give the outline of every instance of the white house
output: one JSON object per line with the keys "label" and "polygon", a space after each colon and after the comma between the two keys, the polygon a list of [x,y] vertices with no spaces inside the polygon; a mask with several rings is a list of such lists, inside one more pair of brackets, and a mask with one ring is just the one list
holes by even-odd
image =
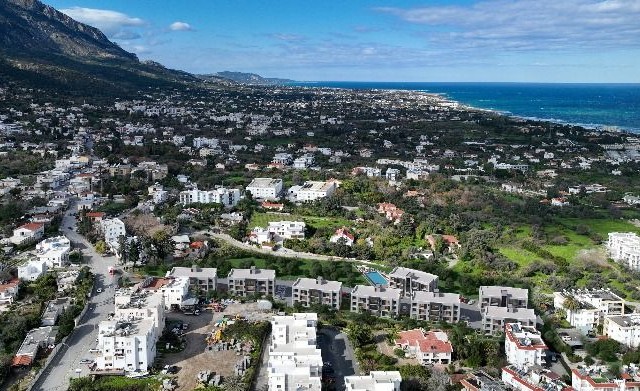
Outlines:
{"label": "white house", "polygon": [[283,183],[282,179],[262,178],[254,178],[251,182],[246,188],[246,191],[251,193],[251,194],[254,199],[269,200],[277,200],[282,192]]}
{"label": "white house", "polygon": [[188,296],[189,288],[189,277],[176,277],[174,278],[168,279],[167,283],[160,288],[160,292],[162,292],[164,299],[164,304],[166,309],[177,308],[181,308],[184,298]]}
{"label": "white house", "polygon": [[509,364],[514,365],[517,369],[526,370],[532,366],[536,365],[541,366],[547,354],[548,348],[542,339],[540,334],[534,327],[528,326],[524,326],[519,323],[507,323],[505,326],[505,353]]}
{"label": "white house", "polygon": [[321,352],[317,345],[316,329],[317,325],[317,313],[295,313],[290,316],[274,316],[271,322],[272,326],[272,336],[268,352],[269,356],[267,370],[269,390],[277,391],[296,391],[300,390],[313,391],[322,391],[321,379],[323,363]]}
{"label": "white house", "polygon": [[162,292],[152,292],[143,290],[138,293],[131,288],[128,289],[120,289],[116,291],[114,300],[115,306],[114,319],[124,322],[139,319],[152,319],[156,330],[156,335],[161,335],[165,327],[165,310],[164,297]]}
{"label": "white house", "polygon": [[337,229],[335,233],[331,236],[330,241],[332,243],[338,243],[342,242],[344,244],[348,246],[352,246],[354,242],[355,238],[353,234],[349,232],[348,228],[343,227],[338,229]]}
{"label": "white house", "polygon": [[37,241],[43,237],[44,233],[44,223],[27,223],[15,229],[11,238],[10,239],[11,242],[16,245],[23,245],[32,243]]}
{"label": "white house", "polygon": [[126,237],[126,231],[124,222],[118,218],[114,218],[110,219],[104,219],[100,221],[100,227],[102,232],[104,236],[104,241],[113,248],[116,248],[118,245],[118,241],[120,237]]}
{"label": "white house", "polygon": [[71,242],[66,236],[58,236],[57,237],[47,238],[36,245],[36,253],[39,259],[46,262],[48,267],[53,268],[57,267],[58,268],[65,266],[68,261],[71,248]]}
{"label": "white house", "polygon": [[19,279],[14,279],[4,283],[0,283],[0,307],[12,304],[14,300],[18,293],[20,281]]}
{"label": "white house", "polygon": [[270,222],[267,228],[269,232],[273,232],[276,237],[282,239],[305,239],[305,231],[306,225],[304,222],[294,221],[278,221],[276,222]]}
{"label": "white house", "polygon": [[607,243],[607,248],[611,258],[615,261],[624,265],[632,270],[640,270],[640,236],[632,232],[624,233],[614,232],[609,234],[609,239]]}
{"label": "white house", "polygon": [[450,364],[453,348],[446,333],[438,330],[426,331],[422,329],[411,330],[399,332],[395,344],[404,350],[409,356],[417,359],[419,363],[423,365],[436,364]]}
{"label": "white house", "polygon": [[18,276],[21,280],[30,281],[35,281],[39,277],[44,274],[45,274],[48,268],[46,260],[30,260],[23,265],[18,267]]}

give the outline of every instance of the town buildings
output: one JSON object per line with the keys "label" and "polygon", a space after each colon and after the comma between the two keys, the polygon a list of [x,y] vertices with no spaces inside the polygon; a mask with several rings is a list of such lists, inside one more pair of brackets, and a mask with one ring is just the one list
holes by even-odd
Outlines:
{"label": "town buildings", "polygon": [[615,261],[625,266],[631,270],[637,271],[640,270],[640,236],[630,232],[626,233],[612,232],[614,233],[609,233],[607,247],[610,257]]}
{"label": "town buildings", "polygon": [[488,306],[482,313],[482,329],[485,334],[496,334],[504,331],[504,328],[507,323],[520,323],[526,327],[535,327],[536,323],[536,316],[533,309],[508,307]]}
{"label": "town buildings", "polygon": [[403,267],[397,266],[389,273],[389,287],[394,288],[401,289],[403,297],[412,297],[413,293],[418,291],[431,292],[437,289],[438,280],[438,276],[428,273]]}
{"label": "town buildings", "polygon": [[64,266],[68,263],[71,246],[70,240],[64,236],[59,236],[55,237],[49,238],[42,241],[36,245],[36,253],[39,260],[44,261],[49,268],[60,268]]}
{"label": "town buildings", "polygon": [[351,312],[357,312],[368,311],[374,315],[386,317],[394,317],[399,314],[401,293],[399,289],[375,286],[356,285],[351,292]]}
{"label": "town buildings", "polygon": [[255,295],[266,296],[270,296],[274,295],[276,274],[275,270],[263,269],[258,269],[253,266],[249,269],[231,269],[228,275],[228,290],[231,295],[245,297]]}
{"label": "town buildings", "polygon": [[28,261],[24,264],[18,267],[18,276],[21,280],[28,281],[34,281],[48,270],[47,261],[39,259],[39,260],[32,259]]}
{"label": "town buildings", "polygon": [[299,187],[295,190],[289,190],[294,192],[295,200],[299,202],[315,201],[322,198],[329,197],[335,192],[337,186],[335,181],[327,181],[323,182],[317,181],[306,181],[303,185]]}
{"label": "town buildings", "polygon": [[634,391],[640,389],[640,378],[637,366],[623,368],[623,373],[619,376],[611,378],[608,374],[608,368],[604,366],[593,365],[588,367],[573,369],[571,370],[572,388],[576,391]]}
{"label": "town buildings", "polygon": [[576,289],[574,290],[567,290],[560,292],[554,292],[554,307],[557,309],[564,309],[567,321],[574,327],[585,334],[591,331],[596,331],[598,325],[602,324],[606,316],[611,315],[624,315],[624,300],[609,289]]}
{"label": "town buildings", "polygon": [[540,366],[543,364],[548,352],[548,348],[542,339],[540,334],[533,326],[524,326],[518,323],[507,323],[505,326],[505,352],[508,363],[520,369],[525,370],[535,365]]}
{"label": "town buildings", "polygon": [[452,293],[417,291],[411,296],[410,311],[410,317],[417,320],[437,322],[445,321],[451,323],[460,321],[460,295]]}
{"label": "town buildings", "polygon": [[400,391],[400,387],[402,380],[402,378],[399,371],[371,371],[369,375],[357,376],[345,376],[344,380],[345,382],[345,391]]}
{"label": "town buildings", "polygon": [[159,336],[157,326],[152,318],[143,318],[129,321],[111,320],[100,322],[98,328],[98,346],[99,352],[95,360],[97,370],[147,371],[152,367],[156,354],[156,343]]}
{"label": "town buildings", "polygon": [[426,331],[422,329],[412,329],[414,330],[403,331],[399,332],[395,344],[404,350],[408,357],[417,359],[418,362],[423,365],[434,364],[447,364],[451,363],[453,348],[446,333],[439,330]]}
{"label": "town buildings", "polygon": [[309,307],[314,304],[326,305],[336,310],[340,310],[341,300],[341,293],[342,283],[337,281],[328,281],[321,277],[314,279],[301,277],[296,280],[292,287],[293,304],[299,304],[305,307]]}
{"label": "town buildings", "polygon": [[201,190],[195,189],[182,191],[179,195],[179,201],[183,206],[195,203],[204,203],[202,204],[217,203],[222,205],[226,208],[230,208],[236,206],[240,199],[240,189],[228,189],[223,187],[219,187],[213,190]]}
{"label": "town buildings", "polygon": [[321,379],[323,363],[320,349],[316,346],[317,340],[316,336],[317,314],[313,313],[295,313],[290,316],[274,316],[271,322],[272,326],[271,339],[268,352],[268,391],[297,391],[301,390],[318,391],[322,390]]}
{"label": "town buildings", "polygon": [[604,318],[603,330],[603,334],[629,348],[638,348],[640,345],[640,314],[636,313],[626,315],[613,315]]}
{"label": "town buildings", "polygon": [[277,200],[282,192],[283,184],[282,179],[262,178],[254,178],[251,182],[246,188],[246,192],[250,192],[254,199],[269,200]]}
{"label": "town buildings", "polygon": [[25,245],[33,243],[37,241],[43,237],[44,233],[44,223],[28,223],[22,225],[14,230],[13,234],[10,238],[11,242],[16,245]]}
{"label": "town buildings", "polygon": [[479,301],[482,311],[488,306],[518,308],[527,308],[528,304],[528,290],[526,289],[500,286],[481,286],[479,290]]}
{"label": "town buildings", "polygon": [[215,291],[217,288],[217,268],[202,268],[194,265],[190,267],[174,267],[167,273],[166,277],[185,277],[189,279],[189,285],[192,290],[197,290],[204,293],[211,291]]}

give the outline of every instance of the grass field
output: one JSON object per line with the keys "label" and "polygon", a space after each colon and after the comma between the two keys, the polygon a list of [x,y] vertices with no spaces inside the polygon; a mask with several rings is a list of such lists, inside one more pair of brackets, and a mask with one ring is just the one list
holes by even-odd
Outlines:
{"label": "grass field", "polygon": [[316,229],[325,228],[337,229],[343,226],[349,226],[353,224],[352,221],[342,218],[327,217],[303,216],[292,214],[268,213],[254,213],[249,224],[249,228],[260,227],[267,227],[269,222],[278,221],[304,221],[309,226]]}
{"label": "grass field", "polygon": [[509,259],[517,263],[521,267],[525,266],[534,261],[542,261],[542,259],[535,254],[531,252],[521,248],[513,247],[504,247],[499,249],[500,253]]}

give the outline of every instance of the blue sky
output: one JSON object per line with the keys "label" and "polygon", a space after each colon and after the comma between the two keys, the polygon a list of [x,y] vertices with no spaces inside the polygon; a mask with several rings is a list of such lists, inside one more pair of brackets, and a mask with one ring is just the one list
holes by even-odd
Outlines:
{"label": "blue sky", "polygon": [[426,0],[422,1],[306,0],[43,0],[48,4],[81,21],[99,28],[112,40],[143,59],[151,59],[170,67],[196,73],[210,73],[226,70],[254,72],[265,76],[309,80],[398,81],[500,81],[535,82],[640,82],[640,0]]}

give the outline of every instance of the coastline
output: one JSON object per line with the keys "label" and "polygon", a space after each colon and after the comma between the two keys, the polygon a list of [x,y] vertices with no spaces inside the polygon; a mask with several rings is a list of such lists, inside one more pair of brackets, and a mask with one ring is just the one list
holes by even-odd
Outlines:
{"label": "coastline", "polygon": [[[316,88],[359,91],[401,91],[409,93],[419,93],[438,98],[444,101],[458,104],[459,108],[509,117],[516,120],[544,122],[564,126],[575,126],[591,131],[598,131],[619,132],[635,134],[640,134],[640,120],[632,126],[603,121],[595,122],[580,121],[575,119],[571,120],[560,118],[556,115],[544,116],[519,113],[506,109],[500,109],[481,107],[452,96],[450,92],[435,91],[431,88],[423,87],[432,87],[458,85],[473,86],[480,85],[484,87],[489,86],[520,86],[524,85],[535,87],[542,85],[547,87],[556,86],[556,84],[498,83],[443,83],[389,82],[336,82],[310,81],[308,82],[299,82],[288,84],[290,86],[304,88]],[[640,88],[640,85],[617,84],[614,86],[621,87]],[[573,88],[582,86],[597,87],[601,85],[589,84],[573,84]],[[534,100],[531,104],[538,103],[542,104],[549,103],[539,100]],[[603,111],[597,108],[588,108],[585,110]],[[558,87],[564,87],[566,84],[557,84]],[[492,99],[481,99],[490,103]],[[581,108],[588,107],[580,102]],[[634,115],[640,117],[640,111]],[[406,88],[411,85],[417,88]],[[610,86],[606,83],[605,87]]]}

